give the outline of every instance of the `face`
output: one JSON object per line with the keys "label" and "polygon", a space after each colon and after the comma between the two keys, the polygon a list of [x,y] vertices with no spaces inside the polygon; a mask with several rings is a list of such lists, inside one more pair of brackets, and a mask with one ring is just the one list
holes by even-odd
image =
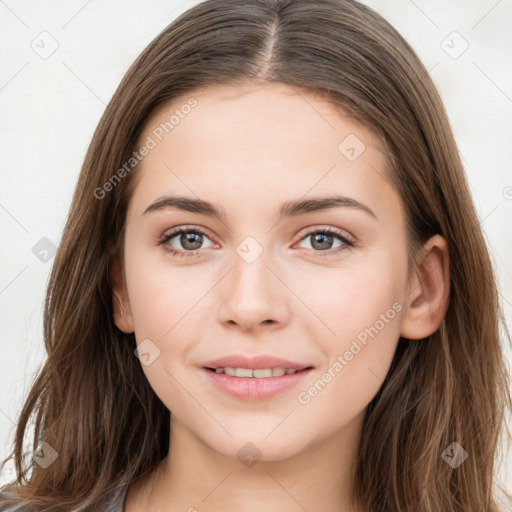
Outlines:
{"label": "face", "polygon": [[[139,142],[150,147],[135,172],[139,173],[127,216],[124,268],[127,288],[122,293],[124,313],[115,323],[126,332],[135,332],[144,371],[154,391],[171,412],[171,417],[216,452],[234,458],[241,446],[250,441],[260,450],[263,461],[290,457],[344,429],[362,415],[387,375],[400,334],[404,303],[407,296],[407,252],[404,214],[399,196],[386,180],[386,161],[380,141],[373,133],[318,97],[278,85],[262,87],[207,89],[169,104],[150,118]],[[309,370],[270,379],[222,376],[204,368],[209,361],[231,355],[251,356],[264,355],[285,359]],[[187,202],[161,204],[167,195],[209,202],[213,207],[201,210]],[[177,109],[173,128],[162,129]],[[218,383],[229,381],[230,393]],[[194,108],[182,107],[193,97]],[[316,199],[332,199],[320,206]],[[296,202],[306,202],[300,207],[290,207]]]}

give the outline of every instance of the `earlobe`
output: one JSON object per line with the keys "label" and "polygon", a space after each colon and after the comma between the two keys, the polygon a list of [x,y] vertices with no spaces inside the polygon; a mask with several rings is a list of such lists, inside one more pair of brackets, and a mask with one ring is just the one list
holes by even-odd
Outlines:
{"label": "earlobe", "polygon": [[123,332],[128,334],[134,332],[133,322],[127,292],[123,281],[121,265],[117,255],[111,259],[109,267],[109,276],[112,293],[113,309],[113,315],[116,326]]}
{"label": "earlobe", "polygon": [[446,240],[440,235],[434,235],[425,243],[417,261],[417,271],[413,272],[409,284],[401,326],[401,336],[408,339],[423,339],[434,333],[439,327],[446,313],[448,307],[450,286],[449,271],[449,255]]}

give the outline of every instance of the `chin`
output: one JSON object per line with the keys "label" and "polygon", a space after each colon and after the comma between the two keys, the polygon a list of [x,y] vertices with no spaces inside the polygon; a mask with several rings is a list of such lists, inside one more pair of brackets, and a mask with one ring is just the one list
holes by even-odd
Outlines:
{"label": "chin", "polygon": [[218,439],[212,444],[207,443],[214,450],[229,458],[236,459],[243,463],[249,468],[254,466],[256,462],[275,461],[282,461],[300,453],[308,445],[299,443],[297,439],[290,439],[285,430],[282,437],[273,432],[268,438],[268,431],[264,432],[255,432],[238,436],[233,432],[233,439],[226,439],[225,443],[219,444]]}

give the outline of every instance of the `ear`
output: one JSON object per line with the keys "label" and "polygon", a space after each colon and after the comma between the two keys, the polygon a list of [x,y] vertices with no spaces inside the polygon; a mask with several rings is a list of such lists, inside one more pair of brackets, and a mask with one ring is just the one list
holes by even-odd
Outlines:
{"label": "ear", "polygon": [[434,235],[424,245],[417,261],[418,270],[412,273],[408,286],[408,292],[402,319],[400,336],[412,340],[425,338],[431,335],[439,328],[448,307],[450,286],[449,273],[449,256],[446,240],[440,235]]}
{"label": "ear", "polygon": [[133,321],[129,304],[128,295],[124,282],[119,257],[116,255],[111,259],[109,267],[110,271],[110,282],[112,291],[113,309],[114,321],[117,327],[123,332],[128,334],[134,332]]}

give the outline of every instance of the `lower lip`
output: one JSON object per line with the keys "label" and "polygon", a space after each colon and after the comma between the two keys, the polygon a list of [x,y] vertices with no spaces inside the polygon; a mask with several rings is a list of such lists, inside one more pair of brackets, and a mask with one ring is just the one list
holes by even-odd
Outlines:
{"label": "lower lip", "polygon": [[260,378],[250,377],[234,377],[221,373],[217,373],[206,368],[202,368],[201,370],[215,387],[224,392],[230,395],[243,400],[254,401],[261,400],[272,397],[278,393],[284,390],[294,386],[304,379],[312,370],[312,368],[300,371],[293,374],[287,374],[277,377]]}

